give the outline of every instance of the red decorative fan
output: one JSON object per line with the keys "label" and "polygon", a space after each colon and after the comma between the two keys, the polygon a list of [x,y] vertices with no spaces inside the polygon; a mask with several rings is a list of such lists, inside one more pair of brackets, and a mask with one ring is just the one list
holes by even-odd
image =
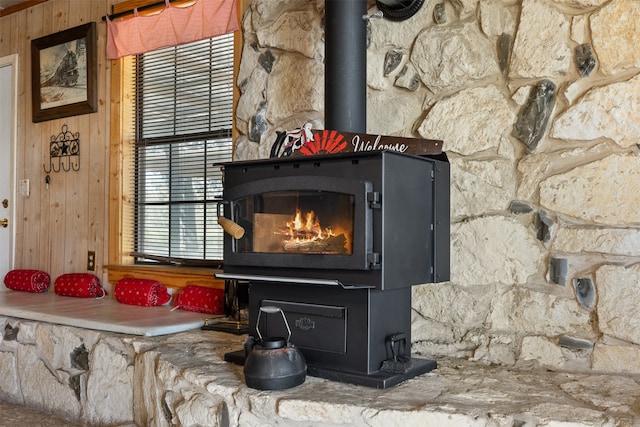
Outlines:
{"label": "red decorative fan", "polygon": [[332,154],[340,152],[346,148],[347,142],[342,134],[335,130],[323,130],[323,131],[315,133],[313,141],[309,141],[299,149],[300,153],[305,155],[326,154]]}

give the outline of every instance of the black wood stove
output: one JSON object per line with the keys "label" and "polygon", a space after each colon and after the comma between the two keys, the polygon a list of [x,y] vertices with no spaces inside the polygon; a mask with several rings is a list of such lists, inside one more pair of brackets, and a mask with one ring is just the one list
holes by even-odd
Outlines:
{"label": "black wood stove", "polygon": [[[307,362],[309,375],[383,389],[436,368],[436,361],[411,357],[411,285],[449,281],[450,222],[449,217],[449,164],[445,155],[415,156],[389,151],[371,151],[341,154],[291,157],[224,164],[224,217],[245,229],[241,239],[225,234],[224,271],[218,278],[249,282],[249,334],[256,337],[256,321],[261,307],[272,306],[282,310],[291,329],[291,342],[301,350]],[[259,324],[262,335],[288,336],[282,318],[263,316]],[[227,360],[241,362],[243,351],[227,354]]]}

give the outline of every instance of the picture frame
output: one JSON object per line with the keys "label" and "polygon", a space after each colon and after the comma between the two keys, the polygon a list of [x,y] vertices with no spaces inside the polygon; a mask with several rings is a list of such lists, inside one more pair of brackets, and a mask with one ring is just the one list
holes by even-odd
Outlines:
{"label": "picture frame", "polygon": [[96,40],[96,22],[91,22],[47,36],[32,40],[31,45],[32,97],[32,119],[34,123],[66,117],[96,112],[98,103],[97,94],[97,63]]}

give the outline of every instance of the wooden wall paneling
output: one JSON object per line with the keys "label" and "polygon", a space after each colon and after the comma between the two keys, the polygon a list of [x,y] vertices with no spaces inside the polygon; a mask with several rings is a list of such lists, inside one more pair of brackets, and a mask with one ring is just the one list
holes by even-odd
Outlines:
{"label": "wooden wall paneling", "polygon": [[67,0],[69,2],[68,13],[68,21],[65,29],[71,28],[85,24],[93,21],[91,13],[92,11],[92,2]]}
{"label": "wooden wall paneling", "polygon": [[[133,93],[125,89],[130,85],[134,76],[132,57],[128,57],[117,61],[119,69],[118,76],[118,87],[112,91],[118,91],[119,103],[117,112],[112,111],[112,120],[117,126],[111,126],[117,139],[112,140],[116,148],[118,159],[117,170],[112,167],[112,172],[118,175],[118,194],[110,201],[115,202],[111,212],[117,212],[118,228],[119,233],[117,241],[111,242],[118,244],[117,249],[111,246],[109,250],[114,252],[114,258],[117,264],[131,264],[135,261],[130,254],[133,250],[133,238],[135,201],[133,177],[135,168],[133,142],[135,138],[133,129],[130,125],[130,121],[134,116],[134,105],[132,101]],[[115,87],[115,80],[111,82]],[[115,60],[112,64],[116,64]]]}
{"label": "wooden wall paneling", "polygon": [[[36,37],[43,35],[43,31],[44,19],[50,20],[52,18],[49,16],[44,16],[44,4],[38,4],[40,5],[30,7],[29,9],[25,11],[28,21],[29,33],[38,35]],[[30,39],[26,42],[30,44]]]}
{"label": "wooden wall paneling", "polygon": [[121,86],[122,93],[121,120],[122,129],[121,133],[122,137],[122,172],[121,170],[122,188],[121,211],[123,231],[122,238],[122,252],[121,262],[128,264],[134,263],[134,258],[130,255],[134,248],[134,240],[133,231],[135,227],[134,221],[135,203],[135,185],[134,181],[135,169],[135,150],[134,145],[135,137],[135,133],[133,128],[130,124],[135,114],[134,111],[135,105],[134,98],[135,96],[131,90],[125,90],[122,88],[129,88],[135,76],[132,59],[128,58],[131,60],[123,62],[124,66],[122,75],[123,79]]}
{"label": "wooden wall paneling", "polygon": [[133,185],[131,181],[133,162],[133,154],[130,144],[134,137],[131,127],[127,125],[129,119],[133,117],[133,106],[131,100],[133,93],[124,89],[132,80],[132,57],[127,57],[111,61],[111,68],[110,129],[109,200],[108,265],[133,264],[133,258],[129,255],[132,251],[130,235],[133,228],[133,204],[134,198],[131,192]]}
{"label": "wooden wall paneling", "polygon": [[[65,272],[66,260],[65,252],[68,240],[67,236],[66,223],[67,197],[66,191],[67,187],[67,174],[62,172],[51,172],[51,181],[48,192],[50,197],[49,204],[49,217],[50,225],[49,230],[43,230],[49,240],[50,273],[54,279]],[[49,21],[45,21],[45,35],[53,34],[66,29],[66,15],[68,8],[68,0],[56,0],[45,3],[45,15],[54,18]],[[52,134],[60,132],[65,119],[49,120],[35,126],[41,126],[41,136],[44,146],[48,148],[48,143]],[[50,13],[46,12],[50,7]]]}
{"label": "wooden wall paneling", "polygon": [[[239,4],[240,3],[242,7],[242,11],[244,12],[245,11],[249,8],[252,1],[253,0],[239,0]],[[242,16],[241,14],[240,16]]]}
{"label": "wooden wall paneling", "polygon": [[[24,267],[48,269],[50,264],[48,256],[49,244],[48,236],[41,231],[48,226],[48,212],[43,212],[43,207],[49,206],[42,203],[44,181],[42,165],[44,158],[41,141],[42,135],[40,126],[34,126],[32,121],[31,80],[33,76],[31,70],[31,40],[43,35],[46,18],[43,6],[38,8],[32,13],[23,10],[19,15],[23,16],[28,14],[24,22],[29,21],[29,25],[19,28],[21,65],[23,65],[22,84],[25,95],[21,103],[24,105],[24,111],[19,120],[24,128],[20,133],[25,136],[24,142],[21,146],[24,156],[24,162],[22,168],[25,178],[30,180],[30,197],[23,199],[24,235],[22,242]],[[38,265],[33,265],[34,261]]]}
{"label": "wooden wall paneling", "polygon": [[108,129],[109,105],[106,101],[110,93],[110,61],[106,59],[106,23],[101,21],[101,17],[110,11],[108,2],[92,2],[90,15],[97,25],[98,112],[95,120],[92,121],[91,138],[91,152],[100,156],[92,156],[90,173],[92,174],[91,181],[95,182],[96,190],[91,192],[88,221],[90,225],[89,250],[96,251],[96,273],[104,277],[103,266],[106,262],[106,257],[108,249],[108,224],[109,178],[108,174],[109,168],[109,148]]}
{"label": "wooden wall paneling", "polygon": [[[50,0],[0,19],[0,51],[4,55],[15,53],[19,54],[18,109],[18,179],[30,179],[32,194],[17,201],[19,224],[16,224],[18,233],[16,266],[20,268],[38,268],[49,272],[53,280],[63,272],[85,270],[87,250],[96,250],[98,263],[96,273],[100,276],[101,261],[119,264],[130,260],[128,248],[121,250],[122,245],[111,246],[114,239],[121,243],[123,228],[131,226],[120,210],[120,203],[126,208],[131,206],[131,196],[123,184],[130,161],[123,149],[122,142],[128,137],[122,127],[122,119],[131,113],[127,108],[120,109],[121,97],[130,96],[120,92],[121,82],[129,78],[130,70],[119,61],[107,61],[105,56],[106,26],[100,19],[118,0]],[[31,98],[31,40],[58,32],[91,21],[98,23],[98,112],[39,123],[32,123]],[[43,164],[49,165],[49,144],[51,136],[59,133],[65,123],[71,132],[81,132],[81,172],[50,172],[50,188],[46,188]],[[152,277],[161,277],[174,287],[197,283],[220,287],[225,283],[213,278],[211,270],[176,269],[172,267],[154,268],[125,267],[113,269],[115,275],[144,273]],[[113,247],[121,248],[110,253]]]}
{"label": "wooden wall paneling", "polygon": [[43,164],[49,164],[48,149],[48,137],[43,146],[42,135],[42,126],[35,126],[32,121],[32,89],[31,48],[31,40],[45,35],[51,24],[51,6],[42,5],[37,8],[29,19],[34,18],[34,26],[30,22],[28,33],[25,29],[21,37],[24,41],[24,54],[25,72],[24,87],[27,95],[24,101],[26,106],[26,113],[23,117],[25,128],[24,133],[27,137],[25,148],[25,163],[24,168],[25,174],[33,184],[33,194],[27,199],[29,207],[25,207],[25,217],[27,221],[25,225],[24,258],[25,264],[34,259],[39,261],[37,267],[50,272],[51,260],[49,255],[50,241],[48,231],[50,227],[49,216],[49,193],[45,189]]}
{"label": "wooden wall paneling", "polygon": [[96,200],[92,202],[93,210],[90,214],[90,219],[92,226],[92,249],[96,251],[96,271],[104,276],[103,268],[108,247],[106,243],[106,238],[108,231],[108,176],[109,154],[108,124],[109,108],[107,103],[110,71],[110,62],[106,58],[106,23],[100,19],[108,10],[107,4],[93,4],[91,15],[97,24],[98,88],[98,119],[92,123],[92,150],[100,155],[99,159],[92,161],[92,171],[96,188]]}
{"label": "wooden wall paneling", "polygon": [[13,29],[11,15],[6,17],[0,17],[0,57],[5,57],[14,52],[11,51],[11,37],[13,33]]}
{"label": "wooden wall paneling", "polygon": [[59,125],[60,129],[54,129],[55,132],[59,132],[63,125],[67,125],[70,132],[80,134],[80,170],[61,171],[55,175],[64,179],[64,185],[56,189],[61,198],[62,202],[59,210],[56,210],[56,216],[60,215],[59,220],[62,228],[59,232],[59,238],[64,244],[64,260],[62,269],[64,273],[79,272],[85,271],[86,265],[86,253],[87,237],[86,228],[88,201],[90,186],[88,177],[89,139],[89,123],[77,116],[55,120]]}
{"label": "wooden wall paneling", "polygon": [[[108,192],[108,213],[106,243],[107,247],[105,260],[107,265],[116,265],[124,263],[123,248],[124,216],[121,207],[125,203],[123,175],[124,160],[123,143],[124,139],[123,118],[126,113],[122,110],[126,107],[123,99],[126,95],[123,90],[123,83],[128,74],[124,59],[108,60],[110,73],[104,76],[110,81],[109,92],[109,158],[107,171],[109,175]],[[107,14],[111,14],[114,6],[118,4],[119,0],[111,0]],[[109,277],[112,272],[109,268]]]}
{"label": "wooden wall paneling", "polygon": [[156,280],[172,288],[183,288],[190,285],[224,289],[224,280],[214,278],[212,269],[173,266],[171,267],[146,266],[141,265],[135,266],[110,265],[108,269],[109,278],[112,283],[116,283],[120,279],[133,277],[138,278]]}
{"label": "wooden wall paneling", "polygon": [[[33,207],[33,211],[25,209],[25,217],[28,213],[31,224],[29,228],[31,237],[24,242],[25,250],[37,251],[38,267],[49,273],[54,281],[56,276],[52,269],[53,261],[51,256],[52,234],[53,224],[51,217],[52,192],[56,181],[53,173],[46,174],[42,165],[49,167],[50,161],[49,152],[50,122],[43,122],[39,124],[33,124],[32,119],[31,96],[32,98],[31,74],[30,41],[29,43],[28,54],[29,79],[25,86],[28,94],[26,101],[28,113],[24,118],[27,125],[26,132],[33,143],[32,151],[38,154],[37,168],[30,168],[25,165],[25,173],[28,173],[32,181],[39,190],[39,204],[35,207],[35,194],[30,197]],[[40,17],[37,21],[40,26],[33,29],[30,25],[30,38],[35,39],[53,32],[53,1],[38,6],[37,10]],[[45,179],[48,174],[51,179],[50,185],[46,185]]]}
{"label": "wooden wall paneling", "polygon": [[[55,0],[51,2],[53,6],[53,15],[49,15],[53,17],[53,29],[50,33],[55,33],[72,27],[69,24],[69,18],[70,2],[73,0]],[[73,1],[74,5],[78,4],[81,2]]]}
{"label": "wooden wall paneling", "polygon": [[[49,257],[50,261],[50,273],[54,278],[64,273],[65,257],[65,249],[67,241],[65,211],[69,208],[66,205],[66,188],[67,174],[60,172],[51,172],[49,188],[46,191],[48,198],[48,204],[43,203],[42,215],[48,215],[49,228],[41,230],[42,237],[49,242],[49,247],[45,250],[43,255]],[[51,120],[38,125],[41,129],[42,134],[43,146],[48,150],[48,142],[52,134],[61,130],[62,120]],[[49,157],[49,153],[43,150],[48,162]]]}
{"label": "wooden wall paneling", "polygon": [[[112,200],[114,193],[112,186],[116,183],[115,194],[121,194],[118,186],[122,184],[121,180],[113,180],[115,170],[119,167],[118,158],[118,150],[114,150],[114,145],[120,146],[120,134],[117,130],[114,134],[114,128],[119,131],[120,127],[119,121],[120,117],[118,112],[114,118],[114,106],[119,113],[121,95],[119,81],[114,82],[114,77],[122,71],[119,67],[120,60],[106,60],[106,22],[105,25],[105,55],[101,58],[105,63],[105,71],[104,78],[106,82],[105,105],[106,126],[105,142],[107,153],[105,169],[106,203],[105,209],[106,213],[104,228],[104,253],[103,257],[104,263],[103,267],[109,264],[114,257],[113,251],[113,239],[119,240],[121,236],[120,227],[112,228],[112,219],[120,223],[120,211],[114,212]],[[108,5],[102,16],[111,13],[113,5],[119,2],[119,0],[108,0]],[[120,260],[120,252],[116,251],[115,256]],[[106,278],[107,270],[103,269]]]}
{"label": "wooden wall paneling", "polygon": [[[91,151],[91,122],[96,113],[69,117],[59,119],[64,123],[69,125],[69,131],[80,134],[80,167],[78,171],[72,170],[60,173],[66,175],[65,210],[65,257],[64,272],[85,272],[86,268],[89,227],[88,219],[90,194],[93,186],[90,179]],[[64,29],[71,28],[87,23],[90,16],[91,2],[73,2],[67,1],[67,23]]]}
{"label": "wooden wall paneling", "polygon": [[[82,207],[86,205],[86,190],[88,190],[87,179],[81,167],[79,171],[61,171],[55,175],[64,180],[64,185],[56,189],[61,201],[60,209],[56,209],[56,216],[60,223],[62,228],[54,241],[60,240],[63,244],[62,257],[62,266],[59,262],[53,267],[63,267],[58,274],[63,273],[80,272],[79,268],[82,264],[79,259],[80,255],[78,247],[82,245],[82,242],[85,238],[84,223],[85,219],[83,213]],[[78,117],[67,117],[51,121],[52,125],[56,124],[52,131],[52,135],[56,134],[61,131],[64,125],[68,125],[68,130],[73,133],[80,132],[80,165],[82,165],[87,153],[83,152],[82,146],[87,137],[86,128],[79,126],[81,122]],[[69,6],[69,0],[57,1],[56,28],[55,32],[62,31],[74,26],[69,19],[69,14],[74,12]],[[51,250],[58,250],[58,244],[54,243]]]}
{"label": "wooden wall paneling", "polygon": [[109,249],[107,255],[107,263],[111,265],[122,264],[122,252],[123,220],[120,207],[123,202],[123,184],[121,171],[123,162],[122,137],[122,94],[121,90],[123,78],[123,59],[111,60],[111,69],[110,78],[111,82],[110,95],[109,147],[110,145],[109,159],[109,231],[107,237]]}
{"label": "wooden wall paneling", "polygon": [[49,0],[23,0],[22,2],[12,6],[10,6],[4,9],[0,10],[0,17],[6,16],[20,11],[31,7]]}
{"label": "wooden wall paneling", "polygon": [[45,21],[49,18],[45,14],[45,5],[39,5],[18,14],[25,15],[30,25],[22,27],[20,34],[22,40],[20,53],[22,69],[20,83],[22,92],[19,100],[20,108],[19,124],[20,128],[21,152],[23,156],[23,162],[19,171],[21,178],[30,180],[30,196],[22,199],[22,221],[24,233],[19,248],[22,255],[22,268],[37,268],[48,272],[50,267],[50,259],[48,255],[49,245],[48,234],[43,231],[49,229],[48,200],[48,193],[45,188],[43,164],[48,164],[48,147],[43,148],[41,130],[41,126],[34,126],[32,121],[31,54],[31,40],[43,36],[45,29]]}
{"label": "wooden wall paneling", "polygon": [[[17,179],[30,179],[31,195],[16,200],[18,222],[16,226],[16,268],[39,268],[49,272],[53,278],[66,271],[83,271],[86,267],[87,250],[91,249],[106,256],[108,215],[105,211],[108,199],[108,156],[109,112],[105,105],[110,96],[110,78],[106,73],[109,68],[104,55],[106,31],[100,17],[107,13],[113,0],[52,0],[0,18],[0,55],[17,53],[19,58],[18,100]],[[98,93],[101,105],[96,113],[37,123],[32,123],[31,98],[31,40],[92,21],[98,22]],[[71,132],[81,132],[81,172],[51,172],[49,190],[45,185],[44,163],[49,166],[49,144],[51,136],[59,133],[65,123]]]}

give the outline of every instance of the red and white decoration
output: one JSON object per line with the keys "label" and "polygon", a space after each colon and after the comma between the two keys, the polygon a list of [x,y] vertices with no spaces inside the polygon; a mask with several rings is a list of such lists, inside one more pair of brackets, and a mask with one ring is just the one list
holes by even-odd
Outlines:
{"label": "red and white decoration", "polygon": [[106,295],[106,291],[101,286],[100,280],[96,275],[88,273],[68,273],[60,276],[55,280],[54,287],[54,291],[57,295],[66,296],[88,298],[103,297]]}
{"label": "red and white decoration", "polygon": [[50,276],[45,272],[39,270],[27,269],[11,270],[7,273],[4,279],[4,283],[6,287],[13,290],[29,292],[35,293],[39,293],[47,291],[50,285]]}
{"label": "red and white decoration", "polygon": [[169,302],[171,297],[166,287],[162,284],[156,281],[148,279],[130,278],[123,278],[117,282],[114,288],[114,295],[116,300],[121,303],[125,304],[143,306],[157,306],[165,304]]}
{"label": "red and white decoration", "polygon": [[175,297],[174,302],[175,308],[179,308],[184,310],[210,314],[214,314],[219,315],[224,314],[224,292],[222,289],[210,288],[192,285],[184,288],[182,292]]}

